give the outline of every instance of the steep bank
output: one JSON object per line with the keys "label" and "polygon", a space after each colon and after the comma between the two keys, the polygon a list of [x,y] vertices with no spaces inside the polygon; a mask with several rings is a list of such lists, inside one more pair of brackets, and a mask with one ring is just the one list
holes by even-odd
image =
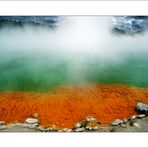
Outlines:
{"label": "steep bank", "polygon": [[67,86],[58,88],[53,91],[45,93],[29,92],[0,92],[0,120],[3,120],[7,122],[16,122],[14,121],[24,122],[25,119],[32,116],[34,113],[38,113],[39,117],[38,118],[41,125],[49,126],[53,124],[58,127],[69,127],[69,128],[73,127],[74,123],[81,121],[85,118],[89,116],[93,116],[97,119],[103,124],[107,124],[113,120],[118,118],[121,119],[127,118],[132,115],[137,113],[135,110],[135,106],[137,102],[148,103],[148,89],[144,89],[122,85],[107,85],[88,84],[84,85]]}

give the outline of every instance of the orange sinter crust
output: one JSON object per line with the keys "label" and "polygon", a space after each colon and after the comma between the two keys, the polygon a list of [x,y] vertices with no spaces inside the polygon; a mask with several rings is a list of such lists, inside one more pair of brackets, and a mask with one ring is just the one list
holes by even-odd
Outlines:
{"label": "orange sinter crust", "polygon": [[80,122],[90,115],[94,117],[103,124],[107,124],[113,120],[118,118],[121,119],[127,118],[134,114],[138,114],[135,110],[135,106],[137,102],[148,103],[148,89],[145,89],[128,86],[122,85],[107,85],[87,84],[85,85],[75,85],[60,87],[52,91],[44,93],[34,92],[0,92],[0,120],[4,120],[8,123],[13,122],[24,122],[26,118],[31,117],[34,113],[38,113],[39,117],[38,117],[40,124],[46,126],[54,125],[58,127],[63,127],[72,128],[76,122]]}

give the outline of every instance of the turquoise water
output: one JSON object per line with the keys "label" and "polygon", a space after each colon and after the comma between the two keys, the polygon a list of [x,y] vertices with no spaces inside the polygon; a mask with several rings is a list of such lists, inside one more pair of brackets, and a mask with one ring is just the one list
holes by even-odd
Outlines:
{"label": "turquoise water", "polygon": [[30,27],[29,29],[7,28],[0,29],[0,91],[48,91],[56,87],[68,84],[87,83],[101,83],[112,84],[114,83],[132,85],[140,87],[148,87],[148,47],[147,43],[148,39],[148,33],[137,36],[124,36],[126,37],[112,35],[104,26],[105,25],[98,26],[101,21],[96,25],[90,26],[94,23],[88,23],[89,25],[85,27],[87,21],[91,21],[86,19],[82,23],[80,17],[76,24],[76,27],[62,28],[60,33],[52,33],[48,30],[43,28],[36,28]]}
{"label": "turquoise water", "polygon": [[89,60],[81,66],[73,67],[74,65],[68,61],[63,58],[60,58],[56,56],[39,55],[41,56],[29,57],[30,56],[25,57],[21,56],[12,58],[13,59],[9,58],[9,61],[5,62],[1,62],[0,67],[0,90],[2,91],[6,90],[21,91],[47,91],[57,86],[62,85],[80,83],[112,83],[127,84],[136,86],[141,87],[148,87],[148,83],[147,79],[148,75],[148,60],[146,55],[135,56],[131,56],[128,58],[126,58],[126,62],[122,63],[110,63],[103,65],[103,62],[97,59]]}

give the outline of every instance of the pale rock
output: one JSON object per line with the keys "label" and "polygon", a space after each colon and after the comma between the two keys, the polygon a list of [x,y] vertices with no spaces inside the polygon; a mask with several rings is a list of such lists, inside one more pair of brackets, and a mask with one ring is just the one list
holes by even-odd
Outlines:
{"label": "pale rock", "polygon": [[74,125],[74,129],[75,127],[76,129],[81,127],[81,123],[77,123]]}
{"label": "pale rock", "polygon": [[5,125],[0,125],[0,130],[6,129],[8,127]]}
{"label": "pale rock", "polygon": [[138,123],[133,123],[133,127],[134,126],[138,128],[140,127]]}
{"label": "pale rock", "polygon": [[31,116],[34,118],[38,118],[38,113],[35,113]]}
{"label": "pale rock", "polygon": [[138,103],[137,103],[136,107],[137,111],[139,111],[141,113],[148,114],[148,104],[145,104],[140,102]]}
{"label": "pale rock", "polygon": [[145,117],[145,114],[141,114],[137,116],[139,119],[140,117],[140,119]]}
{"label": "pale rock", "polygon": [[25,120],[26,123],[31,124],[38,124],[38,119],[30,118],[29,118]]}
{"label": "pale rock", "polygon": [[5,123],[5,121],[0,121],[0,125],[4,125]]}
{"label": "pale rock", "polygon": [[94,118],[90,116],[86,118],[86,121],[89,122],[96,122],[98,121]]}
{"label": "pale rock", "polygon": [[93,127],[93,130],[98,130],[99,128],[100,127],[97,126]]}
{"label": "pale rock", "polygon": [[123,123],[123,121],[119,119],[114,120],[112,123],[111,121],[111,125],[115,126]]}
{"label": "pale rock", "polygon": [[134,115],[130,118],[134,120],[137,118],[137,115]]}
{"label": "pale rock", "polygon": [[123,122],[126,123],[129,121],[127,119],[123,119]]}
{"label": "pale rock", "polygon": [[86,129],[91,131],[92,129],[93,131],[93,127],[87,126]]}
{"label": "pale rock", "polygon": [[81,132],[85,131],[85,128],[83,127],[79,128],[78,128],[73,131],[77,132]]}
{"label": "pale rock", "polygon": [[128,127],[124,124],[120,124],[120,125],[122,128],[126,128]]}

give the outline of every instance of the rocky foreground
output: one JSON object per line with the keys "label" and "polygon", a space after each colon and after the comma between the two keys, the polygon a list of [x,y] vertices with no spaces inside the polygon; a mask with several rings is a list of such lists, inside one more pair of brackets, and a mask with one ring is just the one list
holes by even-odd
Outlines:
{"label": "rocky foreground", "polygon": [[0,92],[0,121],[4,121],[7,123],[14,123],[18,122],[23,124],[27,118],[34,118],[34,114],[38,114],[37,118],[39,122],[39,125],[43,125],[46,127],[67,128],[72,129],[77,122],[81,122],[88,117],[91,116],[95,118],[103,125],[109,125],[113,120],[117,119],[121,119],[128,118],[132,115],[136,115],[138,114],[135,107],[138,102],[142,102],[148,104],[148,88],[139,88],[130,86],[120,85],[110,85],[98,84],[85,84],[79,85],[62,86],[51,91],[42,93],[40,92]]}
{"label": "rocky foreground", "polygon": [[76,123],[71,129],[69,128],[58,128],[53,125],[50,127],[45,127],[39,124],[38,117],[38,113],[34,114],[33,118],[27,118],[24,123],[18,123],[20,122],[10,124],[6,124],[5,121],[0,121],[0,132],[148,132],[148,104],[138,103],[137,102],[136,109],[140,114],[131,116],[130,118],[121,120],[122,119],[117,119],[110,123],[110,125],[103,125],[96,119],[90,116],[91,117],[88,117],[80,123]]}

